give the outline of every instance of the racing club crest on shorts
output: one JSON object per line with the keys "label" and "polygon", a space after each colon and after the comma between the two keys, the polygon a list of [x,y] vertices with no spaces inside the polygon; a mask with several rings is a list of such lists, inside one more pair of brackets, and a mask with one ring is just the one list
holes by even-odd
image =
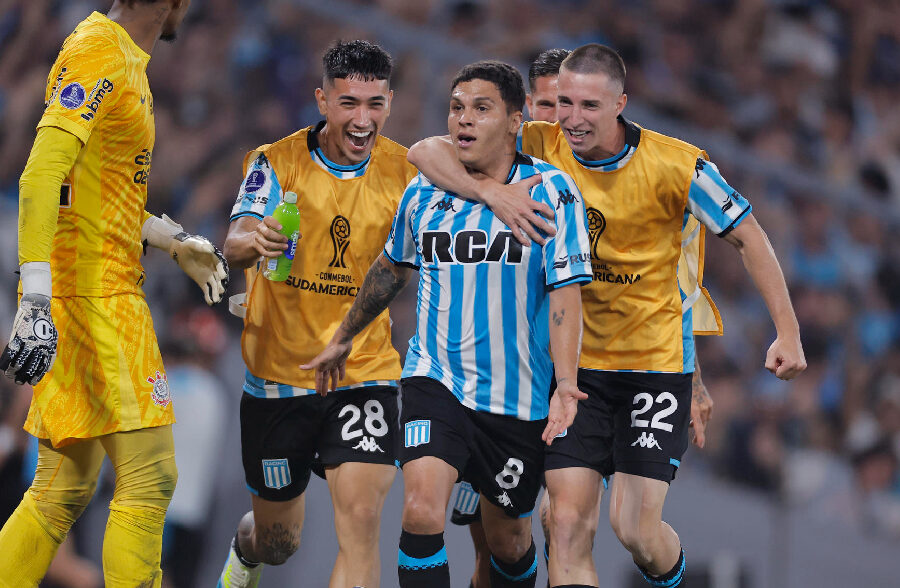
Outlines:
{"label": "racing club crest on shorts", "polygon": [[146,380],[153,385],[151,396],[152,399],[155,404],[162,407],[166,407],[171,401],[171,397],[166,375],[161,373],[157,370],[154,377],[150,375]]}

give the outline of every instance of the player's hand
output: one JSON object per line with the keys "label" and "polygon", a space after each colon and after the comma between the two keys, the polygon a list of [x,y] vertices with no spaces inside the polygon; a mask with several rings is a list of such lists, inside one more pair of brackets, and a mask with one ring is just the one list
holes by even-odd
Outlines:
{"label": "player's hand", "polygon": [[9,342],[0,356],[0,369],[18,384],[37,384],[51,368],[56,357],[58,333],[51,316],[50,297],[38,294],[25,294],[22,298],[14,323]]}
{"label": "player's hand", "polygon": [[800,340],[799,335],[789,337],[777,337],[768,350],[765,363],[766,368],[780,379],[785,380],[793,379],[806,369],[807,364]]}
{"label": "player's hand", "polygon": [[573,382],[563,381],[557,383],[557,388],[551,398],[547,425],[542,435],[542,440],[549,446],[557,436],[565,432],[574,420],[577,410],[577,401],[587,399],[587,394],[581,392]]}
{"label": "player's hand", "polygon": [[530,246],[532,240],[542,245],[546,242],[546,237],[542,236],[541,232],[549,236],[556,235],[556,229],[541,216],[551,220],[555,218],[553,210],[546,204],[532,199],[530,193],[531,189],[542,181],[540,175],[536,175],[513,184],[499,184],[495,182],[485,183],[485,188],[481,196],[498,219],[509,227],[517,240],[524,246]]}
{"label": "player's hand", "polygon": [[271,258],[276,258],[281,256],[288,247],[288,238],[279,232],[282,228],[281,224],[271,216],[265,216],[251,235],[253,249],[261,256]]}
{"label": "player's hand", "polygon": [[315,378],[316,392],[322,396],[326,396],[329,390],[335,391],[340,380],[344,379],[346,372],[346,361],[352,349],[352,341],[348,343],[342,343],[332,340],[321,353],[308,363],[299,367],[304,370],[316,370]]}
{"label": "player's hand", "polygon": [[174,236],[169,252],[172,257],[187,275],[201,287],[206,303],[210,305],[220,302],[228,284],[229,279],[228,264],[220,250],[205,237],[182,232]]}
{"label": "player's hand", "polygon": [[698,447],[702,449],[705,445],[705,428],[712,415],[714,403],[705,385],[702,381],[698,381],[693,384],[692,398],[690,412],[691,418],[690,427],[693,433],[693,443]]}

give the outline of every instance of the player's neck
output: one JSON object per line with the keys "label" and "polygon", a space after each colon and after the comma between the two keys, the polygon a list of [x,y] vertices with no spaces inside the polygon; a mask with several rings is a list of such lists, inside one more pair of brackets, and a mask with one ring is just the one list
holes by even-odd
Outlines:
{"label": "player's neck", "polygon": [[506,183],[515,158],[515,148],[512,149],[490,160],[470,165],[464,164],[469,175],[476,179],[481,179],[490,178],[495,180],[500,183]]}
{"label": "player's neck", "polygon": [[169,13],[168,5],[153,5],[137,3],[130,7],[122,3],[116,2],[107,14],[108,18],[121,26],[128,34],[136,45],[149,55],[153,49],[162,32],[163,25]]}

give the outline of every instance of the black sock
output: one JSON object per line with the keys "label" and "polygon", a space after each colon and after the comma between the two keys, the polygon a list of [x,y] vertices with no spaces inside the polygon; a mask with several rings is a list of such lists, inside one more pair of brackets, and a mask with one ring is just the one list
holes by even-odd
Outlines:
{"label": "black sock", "polygon": [[399,583],[402,588],[450,588],[450,579],[448,561],[442,533],[427,535],[414,534],[403,530],[400,538],[398,564]]}
{"label": "black sock", "polygon": [[530,547],[522,558],[514,563],[508,564],[491,557],[490,579],[492,588],[503,588],[507,587],[514,588],[534,588],[536,584],[536,575],[537,567],[536,548],[533,540]]}
{"label": "black sock", "polygon": [[233,547],[236,554],[240,562],[246,567],[250,568],[254,568],[259,565],[259,562],[252,562],[245,557],[241,551],[239,543],[238,533],[236,533],[233,542]]}
{"label": "black sock", "polygon": [[679,558],[672,570],[661,576],[657,577],[653,577],[644,569],[640,565],[638,568],[648,583],[657,588],[674,588],[681,585],[685,568],[685,558],[683,549],[681,549]]}

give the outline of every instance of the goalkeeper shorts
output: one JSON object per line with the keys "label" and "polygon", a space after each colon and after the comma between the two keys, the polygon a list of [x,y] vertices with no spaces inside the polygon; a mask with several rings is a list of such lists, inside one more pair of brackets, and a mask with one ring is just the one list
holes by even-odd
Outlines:
{"label": "goalkeeper shorts", "polygon": [[107,297],[83,297],[53,298],[51,312],[59,334],[57,359],[49,373],[35,387],[25,429],[36,437],[49,439],[56,448],[82,439],[97,437],[112,433],[167,425],[175,422],[171,397],[148,306],[142,296],[131,294],[120,294]]}

